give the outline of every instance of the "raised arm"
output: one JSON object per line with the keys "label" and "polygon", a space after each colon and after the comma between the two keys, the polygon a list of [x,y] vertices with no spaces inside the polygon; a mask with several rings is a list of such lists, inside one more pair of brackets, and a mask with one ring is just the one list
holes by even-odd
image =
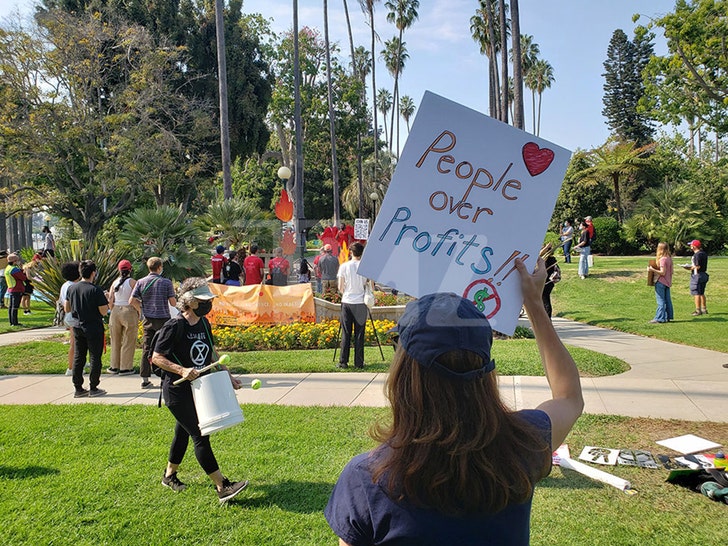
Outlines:
{"label": "raised arm", "polygon": [[553,397],[537,407],[549,415],[552,426],[552,445],[554,449],[561,445],[583,410],[584,405],[579,375],[575,362],[559,338],[545,310],[541,296],[546,274],[545,262],[539,257],[534,273],[530,274],[522,260],[516,260],[516,266],[520,275],[524,304],[534,332],[542,363]]}

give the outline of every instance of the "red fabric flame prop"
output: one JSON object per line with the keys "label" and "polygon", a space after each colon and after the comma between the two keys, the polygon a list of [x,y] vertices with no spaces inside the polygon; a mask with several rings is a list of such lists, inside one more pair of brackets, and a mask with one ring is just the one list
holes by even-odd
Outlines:
{"label": "red fabric flame prop", "polygon": [[296,243],[293,230],[288,229],[284,231],[282,239],[280,245],[282,247],[284,254],[289,256],[295,254],[296,248]]}
{"label": "red fabric flame prop", "polygon": [[293,216],[293,203],[290,199],[286,190],[284,188],[281,192],[281,196],[275,205],[275,213],[277,218],[283,222],[287,222],[291,220]]}

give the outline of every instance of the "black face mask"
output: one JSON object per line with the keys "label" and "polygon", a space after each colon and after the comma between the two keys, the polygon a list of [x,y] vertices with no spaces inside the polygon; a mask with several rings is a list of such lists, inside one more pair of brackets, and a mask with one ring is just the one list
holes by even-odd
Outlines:
{"label": "black face mask", "polygon": [[198,300],[198,307],[194,311],[195,315],[199,317],[203,317],[211,311],[212,307],[212,301],[210,300],[202,301]]}

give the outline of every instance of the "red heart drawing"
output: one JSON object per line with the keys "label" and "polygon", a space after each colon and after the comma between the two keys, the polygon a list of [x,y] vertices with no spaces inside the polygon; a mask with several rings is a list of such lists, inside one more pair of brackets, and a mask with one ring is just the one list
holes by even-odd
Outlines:
{"label": "red heart drawing", "polygon": [[555,156],[554,152],[547,148],[540,148],[535,142],[527,142],[522,149],[522,156],[528,171],[532,177],[534,177],[544,172],[549,167]]}

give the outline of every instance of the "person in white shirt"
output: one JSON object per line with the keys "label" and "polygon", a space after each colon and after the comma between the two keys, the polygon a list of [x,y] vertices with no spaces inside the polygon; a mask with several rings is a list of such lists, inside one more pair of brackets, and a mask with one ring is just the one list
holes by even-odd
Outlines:
{"label": "person in white shirt", "polygon": [[137,311],[130,303],[131,295],[136,284],[136,280],[131,277],[132,265],[129,260],[124,259],[119,262],[118,267],[120,275],[111,285],[108,298],[111,311],[109,319],[109,327],[111,343],[111,361],[107,373],[126,375],[134,373],[134,355],[138,333],[139,315]]}
{"label": "person in white shirt", "polygon": [[[65,314],[63,311],[67,298],[68,288],[81,279],[79,271],[80,262],[76,261],[72,261],[63,264],[61,267],[61,275],[67,281],[61,286],[59,297],[59,306],[62,313]],[[70,327],[65,328],[70,332],[70,340],[67,369],[65,373],[66,376],[71,376],[73,369],[73,357],[75,349],[75,338],[71,329]]]}
{"label": "person in white shirt", "polygon": [[369,281],[357,273],[364,247],[361,243],[355,242],[349,248],[351,259],[340,266],[337,274],[338,286],[339,291],[342,295],[340,320],[342,333],[340,355],[338,368],[348,368],[352,332],[354,335],[354,367],[359,368],[364,368],[364,348],[366,320],[368,315],[368,309],[364,302],[365,287]]}

